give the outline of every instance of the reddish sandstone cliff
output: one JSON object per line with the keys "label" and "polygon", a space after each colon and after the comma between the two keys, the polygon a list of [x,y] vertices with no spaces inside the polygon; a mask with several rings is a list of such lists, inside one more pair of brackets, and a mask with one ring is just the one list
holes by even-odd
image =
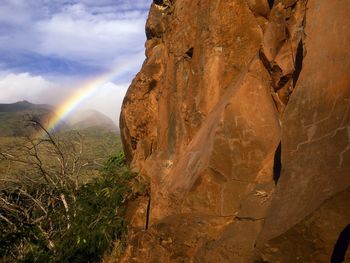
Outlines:
{"label": "reddish sandstone cliff", "polygon": [[123,105],[120,124],[124,148],[132,167],[151,182],[150,204],[147,212],[147,200],[139,203],[142,209],[134,208],[135,214],[130,233],[130,243],[123,261],[131,262],[329,262],[334,246],[340,233],[350,221],[350,144],[350,51],[348,47],[350,43],[350,2],[346,0],[338,1],[304,0],[167,0],[152,3],[146,27],[146,61],[127,92]]}

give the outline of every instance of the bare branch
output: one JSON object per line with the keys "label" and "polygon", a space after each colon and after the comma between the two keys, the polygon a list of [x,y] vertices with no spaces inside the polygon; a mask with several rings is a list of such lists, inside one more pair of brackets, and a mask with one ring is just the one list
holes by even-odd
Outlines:
{"label": "bare branch", "polygon": [[0,219],[4,220],[4,221],[13,226],[15,224],[13,223],[7,218],[1,214],[0,215]]}
{"label": "bare branch", "polygon": [[25,191],[21,189],[18,190],[24,195],[31,199],[45,214],[46,216],[48,212],[47,211],[43,206],[43,205],[39,200],[35,198],[31,195],[29,194]]}

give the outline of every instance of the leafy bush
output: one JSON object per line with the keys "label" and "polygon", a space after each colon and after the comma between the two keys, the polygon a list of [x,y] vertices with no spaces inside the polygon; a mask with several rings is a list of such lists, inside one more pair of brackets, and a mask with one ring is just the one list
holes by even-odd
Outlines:
{"label": "leafy bush", "polygon": [[103,253],[111,249],[114,240],[124,241],[126,237],[126,223],[124,217],[126,201],[132,196],[134,187],[136,181],[135,176],[127,167],[123,153],[119,152],[108,159],[101,169],[100,175],[89,182],[78,187],[70,187],[71,180],[59,187],[43,184],[42,180],[29,184],[23,184],[0,193],[0,258],[5,262],[89,262],[99,262]]}
{"label": "leafy bush", "polygon": [[101,172],[101,177],[96,179],[80,188],[77,203],[76,215],[72,215],[74,219],[70,228],[62,237],[57,248],[58,252],[57,254],[58,262],[91,262],[98,261],[103,253],[110,248],[114,240],[121,240],[125,238],[126,230],[126,223],[124,217],[124,205],[128,197],[131,193],[131,185],[133,176],[125,165],[124,156],[121,152],[108,159]]}

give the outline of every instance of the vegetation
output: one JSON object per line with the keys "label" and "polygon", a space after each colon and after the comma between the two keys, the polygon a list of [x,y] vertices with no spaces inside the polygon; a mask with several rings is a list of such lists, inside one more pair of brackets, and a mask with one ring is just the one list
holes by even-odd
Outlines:
{"label": "vegetation", "polygon": [[[73,131],[63,131],[55,134],[55,139],[61,148],[65,148],[64,152],[71,155],[76,151],[74,154],[79,160],[82,166],[79,176],[80,183],[86,183],[94,177],[98,176],[100,170],[103,166],[106,159],[122,148],[119,134],[105,129],[102,127],[91,127],[86,129]],[[22,178],[28,176],[33,177],[37,176],[36,170],[30,165],[13,161],[9,158],[0,162],[0,189],[2,181],[13,181],[15,185],[24,179]],[[26,159],[29,156],[28,149],[30,145],[31,138],[25,137],[5,136],[0,136],[0,151],[4,152],[13,156],[22,156],[22,159]],[[38,151],[41,159],[45,166],[49,166],[54,170],[59,169],[60,164],[50,148],[48,143],[39,144]]]}
{"label": "vegetation", "polygon": [[[125,203],[131,198],[143,190],[134,174],[128,171],[122,151],[114,155],[101,164],[89,166],[89,161],[83,153],[84,145],[81,134],[73,133],[64,133],[64,139],[48,133],[40,123],[32,120],[33,125],[46,132],[46,138],[21,138],[15,146],[11,140],[11,147],[2,147],[0,151],[0,166],[9,168],[1,169],[2,173],[11,172],[10,176],[2,176],[2,181],[0,189],[0,259],[4,262],[98,262],[105,251],[110,250],[114,240],[119,240],[122,245],[126,237],[126,225],[124,217]],[[84,176],[91,168],[96,169],[92,176]]]}
{"label": "vegetation", "polygon": [[5,136],[9,137],[14,136],[24,136],[28,131],[26,124],[23,120],[24,120],[26,115],[34,115],[44,123],[52,116],[54,115],[53,111],[51,106],[47,105],[32,104],[26,101],[19,102],[10,104],[0,104],[0,136],[4,137]]}

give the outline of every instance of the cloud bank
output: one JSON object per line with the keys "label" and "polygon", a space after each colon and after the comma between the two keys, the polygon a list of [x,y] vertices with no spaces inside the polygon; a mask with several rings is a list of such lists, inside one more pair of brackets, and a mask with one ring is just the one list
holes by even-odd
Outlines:
{"label": "cloud bank", "polygon": [[40,94],[46,94],[58,88],[54,84],[46,80],[40,76],[33,76],[28,73],[24,73],[16,74],[11,73],[4,76],[0,79],[0,91],[1,89],[0,103],[11,102],[21,100],[27,100],[36,103],[41,103],[43,98],[41,98]]}

